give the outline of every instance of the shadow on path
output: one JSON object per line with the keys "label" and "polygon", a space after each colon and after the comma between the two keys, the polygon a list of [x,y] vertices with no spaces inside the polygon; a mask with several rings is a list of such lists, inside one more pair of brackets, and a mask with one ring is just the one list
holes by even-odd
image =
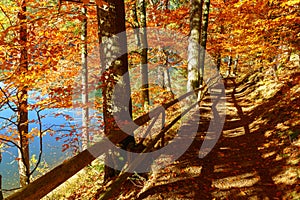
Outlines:
{"label": "shadow on path", "polygon": [[[184,155],[179,158],[178,162],[157,173],[155,179],[146,190],[141,192],[138,199],[231,199],[293,199],[293,195],[300,195],[299,166],[299,161],[291,164],[288,157],[284,156],[286,148],[291,145],[287,137],[279,137],[276,132],[278,124],[283,123],[285,119],[276,117],[276,112],[289,111],[291,106],[295,103],[299,103],[299,97],[284,104],[281,101],[283,92],[288,92],[291,86],[283,85],[275,95],[261,104],[245,112],[243,109],[252,106],[247,100],[247,90],[241,89],[237,92],[238,87],[234,84],[233,92],[227,96],[227,111],[226,119],[222,135],[213,150],[201,160],[198,155],[211,119],[212,113],[206,108],[211,105],[211,99],[206,99],[200,107],[201,118],[197,135],[193,143]],[[286,168],[297,169],[286,175]],[[299,128],[297,125],[289,128],[295,130]],[[285,174],[289,180],[283,181]],[[297,154],[299,158],[299,147]]]}

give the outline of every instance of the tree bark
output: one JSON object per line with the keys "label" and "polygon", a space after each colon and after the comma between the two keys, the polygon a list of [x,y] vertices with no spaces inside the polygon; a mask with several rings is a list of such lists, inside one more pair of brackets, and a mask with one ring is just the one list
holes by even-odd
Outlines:
{"label": "tree bark", "polygon": [[171,79],[169,70],[168,66],[169,68],[169,56],[167,50],[163,50],[165,49],[161,50],[163,51],[166,59],[165,60],[164,66],[163,69],[163,88],[165,89],[173,94],[171,84]]}
{"label": "tree bark", "polygon": [[[2,185],[2,176],[0,173],[0,200],[3,200]],[[0,148],[0,165],[2,161],[2,153]]]}
{"label": "tree bark", "polygon": [[0,174],[0,200],[3,200],[2,185],[2,176]]}
{"label": "tree bark", "polygon": [[82,67],[81,75],[82,79],[82,102],[83,106],[82,111],[82,148],[83,150],[87,148],[89,143],[89,128],[88,130],[89,122],[88,124],[89,118],[88,95],[88,76],[87,55],[87,9],[85,5],[82,8],[82,14],[84,18],[82,22],[82,31],[81,35],[82,45],[81,53]]}
{"label": "tree bark", "polygon": [[207,38],[208,32],[207,34],[208,28],[209,16],[210,0],[204,0],[203,17],[203,26],[201,34],[201,48],[202,46],[200,53],[201,53],[200,60],[200,71],[199,69],[200,75],[200,79],[199,81],[200,85],[203,85],[204,77],[204,72],[205,58]]}
{"label": "tree bark", "polygon": [[220,74],[221,63],[222,61],[221,57],[221,53],[218,53],[217,56],[217,64],[216,62],[217,66],[217,69]]}
{"label": "tree bark", "polygon": [[188,51],[188,74],[187,91],[189,92],[194,90],[194,89],[199,87],[199,66],[200,62],[199,58],[200,50],[200,38],[201,32],[202,12],[203,0],[192,0],[191,2],[190,19],[190,33]]}
{"label": "tree bark", "polygon": [[145,107],[150,104],[149,93],[148,74],[148,54],[147,56],[148,50],[147,32],[146,27],[147,27],[146,18],[146,4],[145,0],[138,0],[138,6],[140,22],[141,28],[140,26],[140,31],[141,51],[141,68],[142,84],[142,88],[141,86],[142,92],[142,96],[144,108]]}
{"label": "tree bark", "polygon": [[232,56],[230,56],[228,57],[227,68],[226,75],[227,77],[230,76],[231,72],[232,58]]}
{"label": "tree bark", "polygon": [[239,57],[239,55],[237,55],[234,62],[233,70],[233,74],[236,75],[237,75],[237,69]]}
{"label": "tree bark", "polygon": [[[105,126],[104,130],[106,137],[119,137],[122,135],[129,135],[120,143],[121,148],[126,149],[131,148],[129,147],[136,144],[132,133],[125,133],[119,125],[125,122],[132,120],[132,104],[130,96],[131,92],[130,87],[130,83],[128,71],[127,42],[125,24],[125,14],[124,1],[120,0],[110,0],[106,3],[110,5],[107,11],[103,10],[98,7],[97,11],[98,19],[98,26],[100,46],[100,56],[103,74],[101,79],[102,83],[103,109],[103,114]],[[106,165],[105,170],[105,181],[113,177],[118,174],[118,171]],[[116,160],[116,165],[121,166],[125,164],[117,158],[119,157],[112,154],[106,156],[107,159],[112,159]],[[110,134],[114,131],[118,131],[118,134],[112,135]]]}
{"label": "tree bark", "polygon": [[[19,88],[17,96],[19,96],[18,115],[18,132],[20,141],[19,142],[20,149],[18,151],[19,176],[20,178],[20,187],[26,186],[30,181],[30,175],[29,152],[29,143],[27,135],[28,135],[28,88],[25,84]],[[21,10],[18,15],[18,18],[20,22],[20,59],[19,76],[25,79],[28,69],[28,63],[27,40],[27,34],[26,9],[26,1],[24,0],[21,3]]]}

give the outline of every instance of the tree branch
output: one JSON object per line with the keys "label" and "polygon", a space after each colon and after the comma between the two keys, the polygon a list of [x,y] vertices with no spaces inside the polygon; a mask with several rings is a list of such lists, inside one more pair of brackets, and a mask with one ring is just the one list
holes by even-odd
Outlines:
{"label": "tree branch", "polygon": [[7,121],[12,122],[10,123],[14,125],[17,126],[17,123],[8,118],[5,117],[1,117],[0,115],[0,119],[3,119]]}
{"label": "tree branch", "polygon": [[0,5],[0,9],[7,18],[8,19],[11,26],[13,26],[12,22],[10,18],[1,6]]}
{"label": "tree branch", "polygon": [[0,140],[4,141],[8,143],[11,143],[12,144],[20,150],[21,150],[21,147],[16,143],[10,140],[2,138],[0,138]]}
{"label": "tree branch", "polygon": [[9,102],[9,97],[6,93],[2,88],[1,86],[0,89],[2,93],[3,93],[6,99],[6,102],[5,102],[13,112],[17,112],[17,109],[12,107]]}
{"label": "tree branch", "polygon": [[37,116],[39,125],[39,133],[40,131],[39,138],[39,147],[40,145],[38,160],[35,166],[31,172],[30,171],[29,175],[32,175],[39,165],[40,164],[43,151],[43,146],[42,131],[43,133],[42,129],[42,125],[41,118],[39,112],[43,110],[41,110],[37,111],[36,109]]}

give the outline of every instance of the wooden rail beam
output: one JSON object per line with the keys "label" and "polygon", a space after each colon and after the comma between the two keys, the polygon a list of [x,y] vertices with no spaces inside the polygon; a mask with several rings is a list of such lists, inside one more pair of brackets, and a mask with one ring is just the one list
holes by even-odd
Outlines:
{"label": "wooden rail beam", "polygon": [[[99,156],[106,152],[97,150],[104,150],[103,145],[106,145],[107,143],[104,139],[91,147],[85,150],[63,163],[56,167],[52,170],[46,174],[42,176],[28,185],[26,187],[22,188],[13,194],[6,198],[6,200],[29,200],[40,199],[46,195],[75,174],[89,164]],[[127,134],[124,134],[118,138],[110,139],[114,142],[118,143],[127,137]]]}

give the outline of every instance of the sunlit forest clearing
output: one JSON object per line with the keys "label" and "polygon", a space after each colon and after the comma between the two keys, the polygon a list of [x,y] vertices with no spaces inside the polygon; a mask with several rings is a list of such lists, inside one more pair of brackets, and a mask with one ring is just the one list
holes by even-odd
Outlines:
{"label": "sunlit forest clearing", "polygon": [[257,199],[300,199],[300,14],[300,0],[193,0],[189,1],[181,0],[107,0],[1,0],[0,8],[0,199],[54,199]]}

